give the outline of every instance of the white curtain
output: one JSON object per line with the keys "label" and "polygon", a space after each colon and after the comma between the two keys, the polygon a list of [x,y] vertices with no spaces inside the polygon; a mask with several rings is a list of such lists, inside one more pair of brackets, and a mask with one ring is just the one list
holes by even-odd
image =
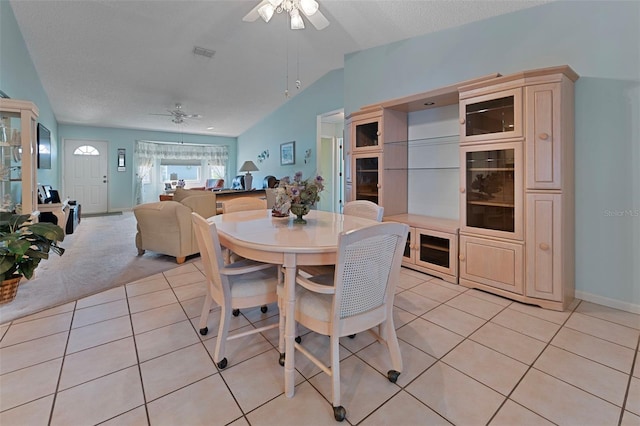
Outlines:
{"label": "white curtain", "polygon": [[152,170],[153,164],[160,164],[160,160],[165,159],[196,160],[206,160],[210,166],[226,166],[228,162],[228,146],[210,145],[194,145],[172,144],[149,141],[136,141],[134,149],[134,159],[137,169],[135,185],[135,201],[137,205],[143,202],[143,181],[149,177]]}

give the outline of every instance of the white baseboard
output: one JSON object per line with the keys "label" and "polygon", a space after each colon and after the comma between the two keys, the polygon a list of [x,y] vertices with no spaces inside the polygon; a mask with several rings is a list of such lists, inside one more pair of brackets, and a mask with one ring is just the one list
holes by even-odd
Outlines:
{"label": "white baseboard", "polygon": [[640,314],[640,305],[621,301],[614,299],[607,298],[602,296],[596,295],[589,293],[575,290],[575,297],[582,300],[606,306],[612,308],[621,310],[637,314]]}

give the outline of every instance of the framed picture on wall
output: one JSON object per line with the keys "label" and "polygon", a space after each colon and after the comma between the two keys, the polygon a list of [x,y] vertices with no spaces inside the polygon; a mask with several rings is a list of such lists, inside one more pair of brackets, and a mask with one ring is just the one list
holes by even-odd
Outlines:
{"label": "framed picture on wall", "polygon": [[280,165],[291,165],[295,164],[295,140],[290,142],[284,143],[280,145]]}

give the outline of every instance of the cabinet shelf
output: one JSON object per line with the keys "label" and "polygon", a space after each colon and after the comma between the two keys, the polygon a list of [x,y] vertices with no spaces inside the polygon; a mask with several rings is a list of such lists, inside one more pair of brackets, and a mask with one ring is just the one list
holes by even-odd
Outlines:
{"label": "cabinet shelf", "polygon": [[421,248],[423,248],[440,251],[442,252],[449,253],[450,250],[449,247],[445,247],[429,244],[420,244]]}
{"label": "cabinet shelf", "polygon": [[407,171],[418,170],[454,170],[458,171],[460,168],[457,166],[452,166],[448,167],[420,167],[398,168],[386,168],[383,170],[398,171],[404,171],[409,170]]}
{"label": "cabinet shelf", "polygon": [[471,116],[481,114],[485,114],[493,112],[505,112],[503,111],[511,112],[512,115],[513,113],[513,102],[509,105],[501,106],[485,108],[473,111],[471,111],[467,110],[466,114],[467,116]]}
{"label": "cabinet shelf", "polygon": [[467,204],[473,205],[488,206],[496,207],[513,208],[515,207],[515,204],[511,203],[505,203],[486,201],[467,201]]}
{"label": "cabinet shelf", "polygon": [[498,171],[502,172],[506,172],[511,171],[511,172],[515,171],[515,168],[511,167],[501,168],[494,168],[488,167],[486,168],[467,168],[467,171],[488,172],[498,172]]}
{"label": "cabinet shelf", "polygon": [[408,140],[395,141],[385,142],[384,145],[407,145],[411,147],[428,146],[446,145],[453,144],[458,144],[460,139],[459,135],[448,135],[429,138],[424,138]]}

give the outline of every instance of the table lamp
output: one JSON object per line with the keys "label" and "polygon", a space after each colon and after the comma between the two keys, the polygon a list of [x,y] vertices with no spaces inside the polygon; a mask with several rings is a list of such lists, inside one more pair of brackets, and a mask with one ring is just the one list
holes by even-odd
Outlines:
{"label": "table lamp", "polygon": [[244,178],[244,186],[245,190],[251,190],[252,188],[252,179],[253,177],[250,172],[253,171],[260,171],[257,167],[253,162],[249,160],[250,161],[245,161],[239,170],[241,172],[247,172]]}

